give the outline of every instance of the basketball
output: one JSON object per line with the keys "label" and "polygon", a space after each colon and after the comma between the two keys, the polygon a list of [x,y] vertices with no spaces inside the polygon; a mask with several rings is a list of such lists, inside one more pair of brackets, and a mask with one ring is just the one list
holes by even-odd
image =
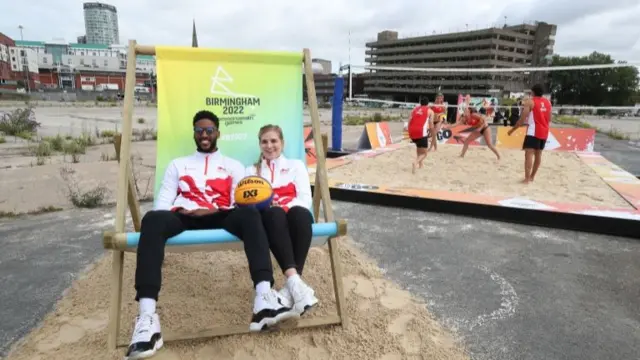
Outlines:
{"label": "basketball", "polygon": [[234,198],[235,202],[238,207],[254,207],[260,210],[270,207],[273,197],[273,189],[267,180],[258,176],[247,176],[240,180],[238,183],[234,193]]}

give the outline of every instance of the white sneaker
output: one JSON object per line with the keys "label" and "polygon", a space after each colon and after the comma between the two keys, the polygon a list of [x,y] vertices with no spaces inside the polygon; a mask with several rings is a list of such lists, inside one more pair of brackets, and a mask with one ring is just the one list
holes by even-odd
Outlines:
{"label": "white sneaker", "polygon": [[300,314],[283,304],[276,291],[271,289],[268,293],[256,294],[253,310],[253,314],[250,326],[250,331],[255,332],[287,327],[296,327]]}
{"label": "white sneaker", "polygon": [[293,298],[291,294],[286,286],[282,287],[277,293],[278,298],[281,304],[286,307],[292,308],[294,304]]}
{"label": "white sneaker", "polygon": [[292,309],[301,315],[302,315],[318,303],[318,300],[315,296],[314,290],[305,283],[301,278],[288,278],[283,290],[286,289],[289,293],[290,298],[293,303]]}
{"label": "white sneaker", "polygon": [[151,357],[163,346],[163,342],[160,323],[158,315],[154,313],[153,315],[147,314],[142,314],[136,317],[132,338],[130,345],[125,356],[125,360],[142,359]]}

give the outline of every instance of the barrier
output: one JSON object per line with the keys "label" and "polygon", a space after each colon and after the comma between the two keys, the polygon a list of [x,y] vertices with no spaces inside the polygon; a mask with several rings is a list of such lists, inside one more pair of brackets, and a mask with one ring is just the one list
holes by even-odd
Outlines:
{"label": "barrier", "polygon": [[[463,144],[466,138],[475,128],[465,125],[455,125],[457,126],[443,127],[436,135],[436,137],[438,144]],[[483,137],[480,137],[470,143],[470,146],[486,145]],[[403,139],[410,140],[407,129],[409,123],[405,122],[403,132]],[[429,131],[428,136],[431,136]],[[428,139],[431,141],[431,138]]]}
{"label": "barrier", "polygon": [[[571,151],[594,152],[596,129],[567,128],[555,128],[551,127],[549,134],[544,150],[551,151]],[[508,131],[513,127],[498,126],[496,141],[496,147],[514,149],[522,149],[522,146],[526,132],[526,127],[518,128],[512,135],[508,135]]]}
{"label": "barrier", "polygon": [[307,166],[316,165],[316,151],[314,143],[313,133],[313,129],[309,126],[304,127],[303,134],[305,153],[306,157],[306,162]]}
{"label": "barrier", "polygon": [[387,147],[389,145],[393,144],[393,141],[390,132],[389,126],[387,122],[369,122],[371,123],[366,123],[362,133],[358,141],[357,150],[367,150]]}

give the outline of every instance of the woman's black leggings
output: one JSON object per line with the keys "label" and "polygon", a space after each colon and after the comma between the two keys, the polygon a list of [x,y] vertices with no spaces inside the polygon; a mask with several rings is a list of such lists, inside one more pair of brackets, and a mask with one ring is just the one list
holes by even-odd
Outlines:
{"label": "woman's black leggings", "polygon": [[250,274],[255,286],[259,282],[268,281],[273,285],[273,269],[267,236],[263,227],[259,211],[252,208],[237,208],[227,211],[220,211],[210,215],[202,216],[191,216],[165,210],[156,210],[147,212],[142,220],[140,237],[137,252],[137,260],[135,278],[136,300],[143,298],[157,299],[161,287],[162,267],[165,251],[165,244],[168,239],[181,233],[186,230],[223,229],[236,236],[244,242],[244,247],[248,262]]}
{"label": "woman's black leggings", "polygon": [[313,218],[311,212],[306,208],[299,206],[295,206],[286,211],[279,207],[272,207],[262,211],[262,221],[267,234],[270,248],[274,256],[283,272],[287,269],[291,268],[295,268],[299,274],[302,274],[303,269],[312,240],[312,228]]}

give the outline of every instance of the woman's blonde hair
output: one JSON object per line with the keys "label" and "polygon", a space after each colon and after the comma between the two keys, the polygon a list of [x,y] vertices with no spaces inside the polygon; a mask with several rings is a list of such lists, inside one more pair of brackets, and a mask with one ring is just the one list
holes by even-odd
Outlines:
{"label": "woman's blonde hair", "polygon": [[[263,126],[259,129],[258,138],[260,142],[262,137],[265,133],[266,133],[270,131],[275,131],[278,135],[281,141],[284,141],[283,134],[283,132],[280,126],[271,124],[268,124]],[[261,165],[263,156],[261,151],[259,157],[257,161],[254,165],[256,169],[257,176],[261,176]]]}

